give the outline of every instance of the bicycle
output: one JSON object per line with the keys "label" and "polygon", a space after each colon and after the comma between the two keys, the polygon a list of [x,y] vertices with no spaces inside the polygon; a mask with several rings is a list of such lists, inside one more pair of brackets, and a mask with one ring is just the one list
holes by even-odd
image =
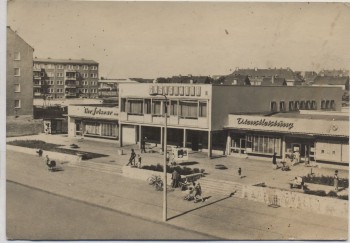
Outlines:
{"label": "bicycle", "polygon": [[156,175],[152,175],[152,176],[147,179],[147,180],[149,184],[150,185],[154,186],[156,191],[162,191],[163,189],[163,182],[160,176]]}

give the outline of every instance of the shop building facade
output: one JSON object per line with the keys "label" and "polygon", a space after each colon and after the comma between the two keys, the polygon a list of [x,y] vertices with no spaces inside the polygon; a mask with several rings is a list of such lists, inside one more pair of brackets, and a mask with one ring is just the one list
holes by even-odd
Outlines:
{"label": "shop building facade", "polygon": [[108,104],[99,105],[93,104],[95,105],[70,105],[68,108],[68,137],[91,137],[102,138],[107,139],[118,140],[119,136],[118,111],[118,107],[115,105],[106,105]]}
{"label": "shop building facade", "polygon": [[230,114],[226,128],[228,132],[227,143],[227,154],[242,154],[251,156],[270,157],[275,153],[283,160],[287,157],[296,152],[300,155],[299,162],[329,162],[344,165],[349,165],[349,122],[347,114],[341,116],[337,115],[333,116],[332,115],[313,114],[313,112],[300,112],[308,114],[302,114],[296,113],[292,115],[280,114],[278,116],[244,115]]}
{"label": "shop building facade", "polygon": [[230,86],[203,84],[120,84],[119,91],[119,102],[120,106],[119,119],[119,130],[120,146],[139,143],[144,136],[150,141],[163,145],[166,100],[168,109],[168,123],[167,138],[168,144],[183,147],[189,147],[193,150],[207,150],[209,158],[215,149],[227,153],[227,137],[230,114],[245,113],[256,114],[295,113],[301,110],[326,110],[341,111],[341,98],[342,92],[340,88],[308,87],[295,86],[295,87]]}

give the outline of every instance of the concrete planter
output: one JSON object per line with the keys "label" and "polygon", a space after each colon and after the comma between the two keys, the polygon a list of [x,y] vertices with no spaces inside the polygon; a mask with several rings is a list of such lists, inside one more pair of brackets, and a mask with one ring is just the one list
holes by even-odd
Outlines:
{"label": "concrete planter", "polygon": [[348,201],[344,200],[327,197],[323,197],[311,195],[285,190],[278,189],[276,188],[260,187],[245,185],[243,185],[243,198],[245,199],[263,203],[268,204],[275,204],[282,207],[295,208],[311,212],[334,216],[341,217],[348,217]]}
{"label": "concrete planter", "polygon": [[[152,176],[153,175],[157,175],[163,178],[163,172],[154,171],[150,170],[136,168],[128,166],[123,166],[122,171],[122,175],[129,178],[133,179],[142,180],[146,182],[148,178]],[[171,179],[171,174],[169,173],[167,173],[167,185],[171,185],[172,180]]]}

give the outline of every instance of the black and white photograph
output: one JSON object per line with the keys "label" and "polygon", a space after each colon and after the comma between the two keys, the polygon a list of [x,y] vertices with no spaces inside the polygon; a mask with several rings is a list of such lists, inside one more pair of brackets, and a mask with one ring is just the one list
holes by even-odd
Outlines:
{"label": "black and white photograph", "polygon": [[321,241],[348,240],[349,136],[350,2],[311,2],[117,1],[9,0],[4,2],[0,19],[1,31],[1,114],[2,118],[1,177],[2,228],[0,241],[194,241]]}

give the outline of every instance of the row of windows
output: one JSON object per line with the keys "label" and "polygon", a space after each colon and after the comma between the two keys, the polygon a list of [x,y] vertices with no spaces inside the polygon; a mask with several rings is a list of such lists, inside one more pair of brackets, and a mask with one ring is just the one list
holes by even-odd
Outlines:
{"label": "row of windows", "polygon": [[85,94],[92,93],[97,93],[97,89],[90,89],[90,91],[89,93],[89,89],[81,89],[81,92]]}
{"label": "row of windows", "polygon": [[[317,102],[314,100],[309,100],[307,101],[289,101],[288,106],[288,110],[290,111],[309,110],[317,110]],[[278,112],[276,111],[282,112],[286,112],[287,110],[285,101],[280,101],[278,104],[276,101],[272,101],[271,104],[271,112]],[[335,101],[333,100],[322,100],[321,103],[321,109],[328,109],[335,110]]]}
{"label": "row of windows", "polygon": [[[82,81],[81,85],[88,86],[90,82],[91,87],[92,86],[97,86],[98,84],[98,82],[96,81]],[[79,85],[79,81],[74,81],[72,82],[66,81],[66,85]],[[53,79],[48,79],[47,81],[46,79],[46,84],[49,85],[54,85],[55,83]],[[56,85],[64,85],[64,81],[62,80],[57,80],[56,83]],[[43,83],[40,81],[34,81],[34,84],[36,85],[40,85]]]}
{"label": "row of windows", "polygon": [[[169,111],[169,115],[182,117],[183,118],[190,118],[207,117],[207,101],[186,101],[170,100],[167,104]],[[148,114],[157,115],[161,115],[165,114],[165,101],[147,99],[143,100],[130,100],[126,101],[126,99],[121,99],[121,112],[127,112],[131,114],[139,115]]]}
{"label": "row of windows", "polygon": [[43,64],[35,63],[34,66],[34,68],[39,69],[55,69],[55,67],[58,69],[78,70],[82,69],[83,70],[97,70],[98,68],[97,66],[93,65],[94,66],[82,65],[73,65],[51,64]]}
{"label": "row of windows", "polygon": [[[72,73],[68,72],[67,74],[66,72],[66,78],[75,78],[80,77],[80,76],[84,78],[88,78],[89,76],[89,74],[87,73],[81,73],[83,74],[77,73]],[[55,77],[55,73],[53,72],[47,72],[46,71],[47,77]],[[97,73],[90,73],[90,78],[98,78],[98,77]],[[64,77],[64,74],[61,72],[57,72],[56,75],[56,77]],[[40,75],[41,77],[45,77],[45,72],[41,72]]]}

